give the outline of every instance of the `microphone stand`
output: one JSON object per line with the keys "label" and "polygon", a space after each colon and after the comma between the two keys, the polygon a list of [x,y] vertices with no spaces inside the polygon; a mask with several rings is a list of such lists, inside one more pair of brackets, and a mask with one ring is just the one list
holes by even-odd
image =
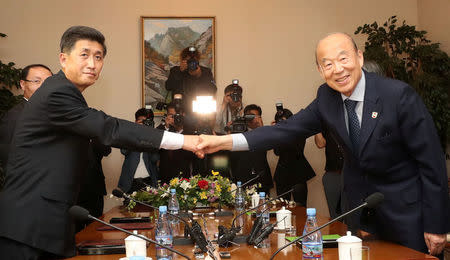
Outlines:
{"label": "microphone stand", "polygon": [[[180,252],[179,251],[165,245],[159,243],[155,241],[144,236],[141,236],[139,235],[118,227],[92,216],[89,214],[88,213],[87,218],[97,221],[112,228],[123,232],[129,235],[131,235],[142,239],[148,242],[164,248],[172,252],[182,256],[187,259],[190,260],[190,258],[186,255]],[[79,206],[75,206],[73,207],[77,207]]]}
{"label": "microphone stand", "polygon": [[280,251],[289,246],[299,241],[303,238],[308,236],[335,222],[340,219],[360,209],[367,206],[368,205],[367,201],[359,206],[339,216],[332,220],[313,230],[307,233],[288,243],[280,248],[271,256],[270,260],[272,260]]}
{"label": "microphone stand", "polygon": [[[187,234],[191,235],[191,228],[188,222],[188,221],[177,215],[175,215],[169,212],[167,212],[167,214],[180,220],[184,223],[185,228],[184,237],[174,237],[173,239],[174,245],[188,245],[193,244],[192,237],[188,238]],[[123,197],[130,200],[140,204],[146,206],[155,210],[160,210],[156,207],[140,201],[136,200],[130,196],[121,191],[117,189],[116,189],[112,192],[114,196],[121,198]],[[188,216],[192,222],[195,221],[191,218],[193,217]]]}
{"label": "microphone stand", "polygon": [[[276,200],[285,195],[290,193],[296,189],[294,188],[293,188],[288,191],[287,191],[272,199],[267,200],[264,204],[260,204],[255,207],[254,207],[242,212],[233,219],[231,226],[229,229],[223,226],[219,226],[220,231],[222,231],[218,233],[222,233],[234,241],[238,243],[245,243],[247,239],[247,235],[238,236],[235,234],[241,230],[241,227],[235,227],[235,222],[237,218],[248,212],[256,209],[263,205],[267,204],[272,201]],[[224,240],[221,244],[223,245],[226,244]],[[231,242],[233,241],[229,241],[227,242]]]}

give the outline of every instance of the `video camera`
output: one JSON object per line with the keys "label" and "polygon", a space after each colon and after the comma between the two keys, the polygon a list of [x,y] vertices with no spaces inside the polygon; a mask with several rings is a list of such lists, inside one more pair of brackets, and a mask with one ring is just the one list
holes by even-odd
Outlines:
{"label": "video camera", "polygon": [[237,79],[232,80],[232,82],[233,87],[230,95],[231,99],[235,102],[240,102],[238,101],[242,100],[242,88],[240,88],[239,84],[239,80]]}
{"label": "video camera", "polygon": [[199,63],[195,57],[196,48],[194,47],[190,47],[189,50],[191,54],[191,56],[187,62],[188,70],[190,71],[194,71],[198,69]]}
{"label": "video camera", "polygon": [[226,126],[224,130],[228,132],[229,131],[232,133],[242,133],[247,131],[248,130],[247,123],[255,118],[255,115],[249,114],[250,115],[239,116],[234,120],[230,126]]}

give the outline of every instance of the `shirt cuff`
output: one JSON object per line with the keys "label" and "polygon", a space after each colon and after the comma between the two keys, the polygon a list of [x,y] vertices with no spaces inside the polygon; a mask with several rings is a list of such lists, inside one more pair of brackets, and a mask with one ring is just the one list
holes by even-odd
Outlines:
{"label": "shirt cuff", "polygon": [[164,131],[164,132],[160,146],[160,148],[168,150],[174,150],[181,149],[184,143],[184,135],[170,132],[166,131]]}
{"label": "shirt cuff", "polygon": [[244,135],[240,133],[240,134],[231,134],[233,143],[232,146],[232,151],[248,151],[249,149],[248,143]]}

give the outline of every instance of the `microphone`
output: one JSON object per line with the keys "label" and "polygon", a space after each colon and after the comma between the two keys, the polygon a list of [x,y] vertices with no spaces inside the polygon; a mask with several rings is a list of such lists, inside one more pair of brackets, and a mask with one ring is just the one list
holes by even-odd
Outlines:
{"label": "microphone", "polygon": [[289,190],[283,193],[272,199],[267,200],[265,203],[257,205],[258,206],[254,207],[242,212],[233,219],[232,224],[231,226],[234,227],[235,222],[237,218],[248,212],[252,211],[258,208],[263,205],[267,204],[284,196],[285,195],[295,191],[296,192],[300,191],[302,187],[300,184],[296,184]]}
{"label": "microphone", "polygon": [[373,208],[377,207],[380,203],[382,203],[384,199],[384,195],[379,192],[377,192],[370,195],[365,199],[364,203],[345,213],[328,222],[321,226],[307,233],[288,243],[280,248],[271,256],[270,260],[271,260],[282,250],[290,245],[295,243],[299,241],[303,238],[322,229],[323,228],[346,216],[360,209],[365,207],[369,208]]}
{"label": "microphone", "polygon": [[170,247],[161,244],[144,236],[140,236],[138,235],[121,228],[117,227],[90,215],[89,211],[82,207],[75,205],[76,206],[72,206],[69,210],[69,214],[75,218],[75,219],[82,220],[94,220],[110,227],[116,229],[125,233],[129,235],[132,235],[142,239],[150,243],[157,245],[177,254],[182,256],[187,259],[190,260],[190,258],[184,254]]}
{"label": "microphone", "polygon": [[[301,188],[301,184],[293,185],[293,188],[287,191],[272,199],[267,200],[265,203],[261,204],[242,212],[236,216],[233,220],[230,228],[228,229],[220,224],[219,229],[219,237],[218,242],[220,246],[225,246],[235,238],[238,231],[240,231],[241,227],[235,227],[235,222],[237,218],[248,212],[256,209],[263,205],[264,205],[294,191],[298,192]],[[254,238],[259,232],[262,227],[262,220],[259,216],[256,220],[248,237],[246,238],[247,242],[253,240]],[[259,175],[254,178],[252,178],[256,179]]]}
{"label": "microphone", "polygon": [[[198,223],[198,222],[188,215],[188,216],[192,222],[192,226],[190,226],[188,222],[184,219],[176,215],[167,212],[168,215],[175,217],[184,222],[188,232],[191,237],[203,252],[207,252],[207,244],[208,244],[205,236],[202,231],[201,227]],[[140,201],[136,200],[122,191],[118,189],[114,189],[112,192],[113,195],[119,198],[124,198],[128,199],[145,206],[152,208],[156,210],[160,209],[156,207]]]}
{"label": "microphone", "polygon": [[[259,174],[256,175],[256,176],[242,184],[241,187],[244,187],[248,184],[252,182],[262,176]],[[234,189],[230,191],[231,193],[237,190],[237,188]]]}

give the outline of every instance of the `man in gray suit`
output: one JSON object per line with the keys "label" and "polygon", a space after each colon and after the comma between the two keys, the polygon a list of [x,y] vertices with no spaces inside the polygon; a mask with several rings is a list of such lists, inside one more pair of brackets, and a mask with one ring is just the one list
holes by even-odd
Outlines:
{"label": "man in gray suit", "polygon": [[113,117],[89,107],[82,94],[85,89],[95,83],[102,70],[106,49],[104,36],[95,29],[83,26],[73,26],[66,31],[61,38],[59,60],[63,70],[47,79],[25,105],[22,115],[17,123],[11,152],[8,160],[4,190],[0,194],[0,254],[3,259],[40,259],[68,257],[75,255],[74,224],[67,211],[76,202],[82,174],[86,172],[87,152],[90,139],[98,139],[103,145],[145,151],[156,148],[193,150],[199,138],[195,136],[185,136],[153,129]]}

